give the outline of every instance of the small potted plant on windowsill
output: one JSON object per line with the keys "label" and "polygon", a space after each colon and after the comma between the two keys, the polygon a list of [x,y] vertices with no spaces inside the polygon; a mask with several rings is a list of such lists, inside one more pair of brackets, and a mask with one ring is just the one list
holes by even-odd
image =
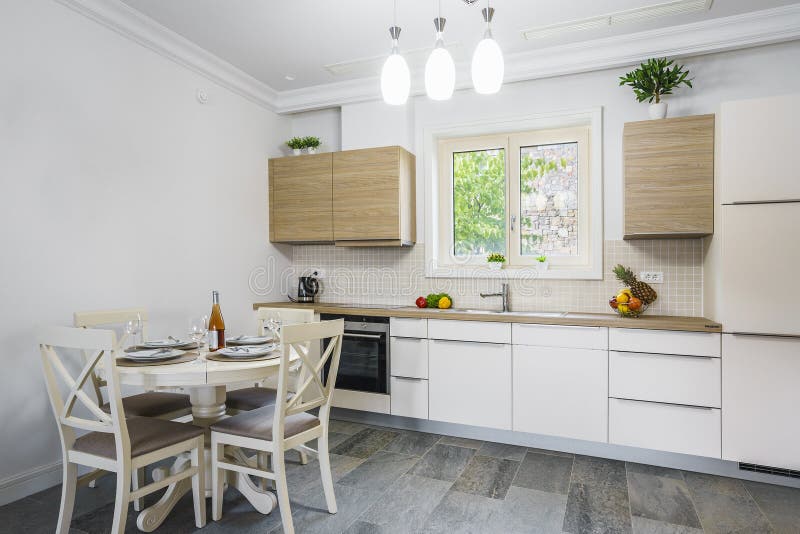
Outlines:
{"label": "small potted plant on windowsill", "polygon": [[498,253],[490,253],[487,258],[487,262],[491,270],[498,270],[502,269],[506,261],[505,255]]}
{"label": "small potted plant on windowsill", "polygon": [[298,137],[294,137],[289,140],[286,143],[287,146],[292,149],[294,155],[296,156],[301,154],[302,150],[305,146],[303,138]]}
{"label": "small potted plant on windowsill", "polygon": [[689,71],[684,69],[684,65],[675,65],[675,61],[665,58],[651,58],[632,71],[619,78],[619,86],[626,85],[632,87],[638,102],[647,101],[651,104],[648,111],[651,119],[664,119],[667,114],[667,103],[662,101],[663,95],[671,95],[673,90],[681,85],[685,85],[692,89],[692,79],[688,79]]}
{"label": "small potted plant on windowsill", "polygon": [[536,265],[538,270],[548,270],[549,266],[549,263],[546,256],[545,255],[541,255],[536,258]]}
{"label": "small potted plant on windowsill", "polygon": [[315,154],[318,148],[321,144],[320,138],[312,136],[308,136],[303,139],[305,148],[306,147],[308,154]]}

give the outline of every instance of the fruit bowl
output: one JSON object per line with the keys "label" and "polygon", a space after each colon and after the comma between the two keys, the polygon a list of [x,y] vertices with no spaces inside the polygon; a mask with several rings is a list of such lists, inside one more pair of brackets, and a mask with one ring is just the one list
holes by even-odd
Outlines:
{"label": "fruit bowl", "polygon": [[634,295],[631,289],[625,288],[609,300],[609,304],[612,309],[621,316],[634,318],[639,316],[646,311],[650,303],[646,302]]}
{"label": "fruit bowl", "polygon": [[649,306],[649,304],[642,303],[640,307],[636,310],[632,310],[629,308],[627,308],[627,311],[621,310],[618,308],[611,308],[619,315],[623,317],[635,318],[639,316],[646,311]]}

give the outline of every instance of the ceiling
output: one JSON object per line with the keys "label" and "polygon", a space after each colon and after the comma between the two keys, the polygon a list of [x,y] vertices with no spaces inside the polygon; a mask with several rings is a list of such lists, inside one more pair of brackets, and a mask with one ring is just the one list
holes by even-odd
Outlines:
{"label": "ceiling", "polygon": [[[128,5],[276,90],[283,91],[379,75],[380,63],[391,47],[387,28],[392,25],[392,0],[295,0],[284,2],[268,0],[122,0]],[[496,10],[492,33],[507,55],[575,42],[677,25],[800,3],[796,0],[708,0],[699,11],[577,31],[559,31],[545,38],[525,39],[522,31],[586,19],[670,2],[675,0],[495,0],[490,3]],[[398,0],[398,25],[402,27],[401,47],[409,56],[413,69],[422,67],[427,50],[433,46],[434,30],[432,21],[437,11],[437,2],[430,0]],[[457,62],[466,62],[482,34],[484,26],[480,11],[487,1],[479,0],[470,7],[461,0],[441,0],[442,16],[447,18],[445,38]]]}

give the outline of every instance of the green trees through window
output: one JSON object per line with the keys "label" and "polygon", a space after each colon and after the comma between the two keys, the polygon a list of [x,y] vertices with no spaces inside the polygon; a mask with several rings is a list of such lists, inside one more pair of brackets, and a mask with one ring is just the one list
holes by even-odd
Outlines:
{"label": "green trees through window", "polygon": [[453,153],[453,198],[454,252],[455,256],[483,255],[492,252],[506,253],[506,189],[505,149],[488,149],[484,150]]}

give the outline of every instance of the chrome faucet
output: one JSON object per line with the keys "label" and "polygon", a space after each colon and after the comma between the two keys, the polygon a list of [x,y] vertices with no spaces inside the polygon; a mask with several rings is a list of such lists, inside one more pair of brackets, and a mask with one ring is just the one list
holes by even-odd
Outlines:
{"label": "chrome faucet", "polygon": [[502,297],[502,312],[509,312],[508,283],[501,283],[501,291],[498,293],[489,293],[491,294],[480,293],[480,298],[495,297]]}

